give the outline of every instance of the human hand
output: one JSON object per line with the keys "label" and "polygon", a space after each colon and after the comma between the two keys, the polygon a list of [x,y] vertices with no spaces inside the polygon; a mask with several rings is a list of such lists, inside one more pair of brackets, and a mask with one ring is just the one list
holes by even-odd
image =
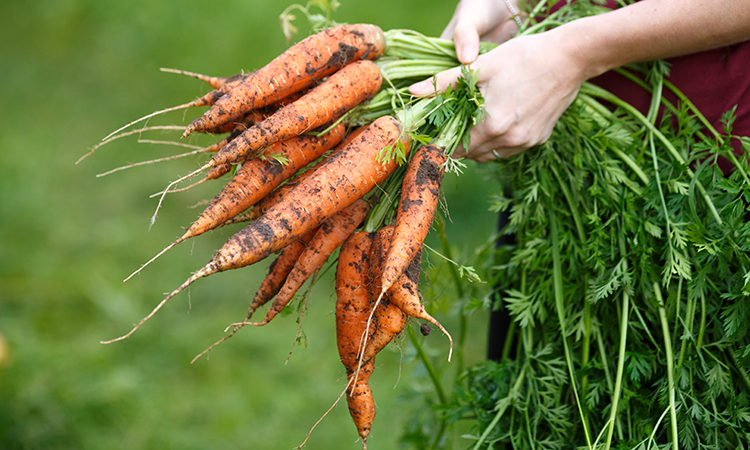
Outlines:
{"label": "human hand", "polygon": [[[484,98],[487,117],[470,130],[470,146],[466,149],[459,147],[454,156],[465,156],[480,162],[486,162],[500,157],[507,158],[546,141],[551,135],[555,123],[575,98],[580,87],[585,80],[583,60],[576,47],[553,31],[515,38],[480,56],[470,66],[477,73],[479,89]],[[459,67],[438,73],[434,78],[410,86],[411,95],[424,96],[443,91],[461,75]]]}
{"label": "human hand", "polygon": [[[487,42],[502,43],[510,38],[512,32],[517,30],[517,26],[511,15],[510,11],[503,0],[461,0],[457,5],[455,12],[450,21],[442,33],[440,37],[444,39],[452,39],[455,45],[458,59],[461,63],[466,64],[474,62],[478,56],[480,40]],[[518,0],[511,0],[512,5],[517,8]]]}

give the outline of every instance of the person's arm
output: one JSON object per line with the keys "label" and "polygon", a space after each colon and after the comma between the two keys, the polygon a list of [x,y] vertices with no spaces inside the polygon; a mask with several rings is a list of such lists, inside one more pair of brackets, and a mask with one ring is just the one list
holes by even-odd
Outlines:
{"label": "person's arm", "polygon": [[[473,61],[471,67],[478,70],[479,83],[490,117],[472,129],[468,156],[481,162],[493,159],[498,155],[508,157],[547,140],[556,122],[575,97],[582,83],[613,68],[630,63],[673,57],[724,46],[750,39],[750,3],[746,0],[644,0],[604,14],[580,19],[544,33],[511,39],[486,54],[477,57],[469,52],[463,53],[463,62]],[[487,30],[471,31],[470,15],[465,13],[463,21],[457,20],[453,27],[456,47],[473,51],[473,42],[485,34]],[[458,77],[459,69],[452,69],[436,75],[436,88],[441,91]],[[427,95],[435,90],[431,80],[412,86],[411,92],[416,95]],[[482,23],[476,18],[484,12],[473,7],[474,23]],[[495,0],[501,6],[505,6],[504,0]]]}

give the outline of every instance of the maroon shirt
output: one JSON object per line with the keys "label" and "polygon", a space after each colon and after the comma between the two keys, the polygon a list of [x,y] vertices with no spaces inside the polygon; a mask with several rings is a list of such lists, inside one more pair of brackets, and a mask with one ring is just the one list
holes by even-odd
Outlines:
{"label": "maroon shirt", "polygon": [[[738,44],[678,57],[665,59],[671,66],[670,75],[666,78],[677,87],[698,109],[718,131],[722,132],[721,119],[724,113],[737,106],[732,135],[750,136],[750,40]],[[613,72],[608,72],[589,81],[605,89],[644,112],[650,108],[650,94],[631,81]],[[677,98],[665,88],[663,95],[671,102],[677,105]],[[731,167],[727,161],[720,161],[720,165],[725,172]],[[735,139],[732,143],[736,152],[740,153],[740,143]],[[608,0],[607,7],[614,9],[616,1]]]}

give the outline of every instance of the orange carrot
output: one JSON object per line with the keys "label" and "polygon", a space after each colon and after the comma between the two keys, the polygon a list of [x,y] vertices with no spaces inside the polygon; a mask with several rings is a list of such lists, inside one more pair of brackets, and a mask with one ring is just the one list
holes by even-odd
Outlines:
{"label": "orange carrot", "polygon": [[335,120],[345,112],[374,95],[380,87],[382,80],[379,69],[375,63],[365,60],[350,64],[332,75],[325,81],[294,102],[282,108],[263,121],[249,128],[216,154],[209,165],[216,165],[228,162],[240,162],[250,157],[258,150],[273,144],[296,136]]}
{"label": "orange carrot", "polygon": [[370,254],[370,290],[371,298],[375,299],[381,297],[379,302],[375,302],[372,318],[368,320],[366,342],[361,355],[362,364],[366,363],[378,353],[399,333],[404,329],[407,317],[396,305],[391,302],[389,293],[379,296],[380,292],[377,280],[381,279],[382,267],[386,251],[393,234],[394,226],[390,225],[379,229],[373,239]]}
{"label": "orange carrot", "polygon": [[246,79],[221,100],[217,101],[203,116],[191,122],[186,131],[185,135],[237,119],[248,111],[271,104],[293,93],[304,89],[352,62],[361,59],[374,59],[383,54],[385,47],[385,38],[381,29],[377,26],[366,24],[337,26],[327,29],[306,38],[288,49],[264,67],[248,75]]}
{"label": "orange carrot", "polygon": [[361,367],[356,378],[353,375],[348,378],[353,385],[347,395],[347,401],[350,414],[363,441],[363,449],[366,449],[366,439],[370,432],[375,415],[375,404],[371,389],[369,385],[369,379],[374,367],[374,358]]}
{"label": "orange carrot", "polygon": [[[303,180],[313,174],[331,155],[328,155],[312,167],[300,173],[289,179],[283,184],[260,200],[255,204],[251,210],[244,214],[235,216],[235,219],[231,219],[226,222],[228,224],[254,220],[262,215],[272,206],[279,202],[283,197]],[[334,151],[335,152],[351,143],[366,127],[362,126],[350,132],[338,146]]]}
{"label": "orange carrot", "polygon": [[444,152],[440,147],[429,144],[419,148],[410,162],[403,181],[401,197],[395,220],[395,227],[390,246],[383,264],[382,278],[378,283],[382,292],[386,291],[392,286],[421,249],[424,240],[430,229],[438,203],[441,184],[444,172],[443,164],[446,157]]}
{"label": "orange carrot", "polygon": [[374,233],[359,231],[351,235],[342,245],[339,255],[336,272],[336,328],[338,349],[341,361],[349,374],[353,374],[356,369],[360,346],[365,330],[366,323],[372,310],[372,304],[369,287],[369,257]]}
{"label": "orange carrot", "polygon": [[262,322],[251,324],[261,326],[267,324],[286,306],[306,280],[322,267],[329,257],[354,231],[362,222],[371,208],[367,201],[359,199],[345,209],[334,215],[320,226],[317,232],[295,264],[275,299],[265,318]]}
{"label": "orange carrot", "polygon": [[232,133],[232,138],[237,136],[252,126],[263,121],[270,115],[269,112],[264,109],[250,111],[238,120],[231,121],[213,128],[209,128],[204,131],[206,133],[215,134]]}
{"label": "orange carrot", "polygon": [[[282,182],[306,165],[334,147],[343,138],[344,128],[343,124],[339,124],[323,136],[303,135],[272,145],[265,150],[263,158],[257,158],[244,162],[237,174],[213,200],[196,221],[186,232],[183,238],[199,235],[247,209],[269,193]],[[274,158],[282,158],[287,161],[283,164]]]}
{"label": "orange carrot", "polygon": [[205,266],[196,272],[167,296],[127,334],[103,343],[110,343],[127,338],[162,307],[166,302],[198,279],[218,272],[247,266],[263,259],[273,252],[277,251],[362,197],[376,185],[384,180],[398,166],[394,158],[386,162],[380,161],[378,155],[384,148],[395,145],[401,140],[407,151],[410,144],[407,135],[402,136],[402,127],[399,121],[389,116],[383,116],[371,124],[347,146],[334,154],[311,176],[306,179],[263,215],[231,237]]}
{"label": "orange carrot", "polygon": [[353,234],[342,244],[336,271],[336,325],[337,343],[340,359],[346,370],[350,386],[347,391],[347,399],[349,410],[359,434],[364,442],[370,431],[375,414],[374,402],[368,381],[373,369],[374,359],[357,370],[360,347],[366,324],[372,308],[372,304],[368,285],[369,257],[373,234],[362,231]]}
{"label": "orange carrot", "polygon": [[307,233],[297,240],[295,240],[282,250],[278,258],[270,265],[268,274],[264,279],[255,295],[254,299],[249,308],[245,322],[249,319],[259,307],[265,304],[277,294],[284,284],[299,258],[305,251],[310,241],[312,240],[318,229],[316,228]]}
{"label": "orange carrot", "polygon": [[[396,144],[402,136],[401,123],[389,116],[383,116],[374,122],[346,147],[334,153],[309,177],[303,180],[278,203],[272,207],[264,214],[235,235],[226,243],[208,265],[216,271],[240,267],[259,261],[269,254],[286,246],[289,241],[298,237],[356,201],[387,177],[398,166],[396,161],[381,162],[378,158],[379,152],[386,147]],[[408,146],[408,140],[403,145]]]}

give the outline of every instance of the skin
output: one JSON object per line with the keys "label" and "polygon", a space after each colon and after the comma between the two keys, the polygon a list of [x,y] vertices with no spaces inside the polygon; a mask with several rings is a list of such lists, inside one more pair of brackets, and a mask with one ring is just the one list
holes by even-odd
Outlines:
{"label": "skin", "polygon": [[[509,40],[516,27],[504,0],[461,0],[452,18],[441,37],[454,40],[460,61],[479,71],[479,87],[484,97],[489,117],[471,130],[471,143],[468,149],[458,148],[456,157],[466,156],[479,162],[512,156],[549,139],[554,125],[573,100],[584,82],[609,70],[626,64],[685,55],[750,40],[750,3],[746,0],[644,0],[601,15],[579,19],[544,33]],[[454,82],[461,72],[456,68],[437,74],[435,82],[439,92]],[[433,79],[410,86],[410,92],[415,95],[429,95],[434,92]],[[479,39],[503,44],[483,55],[478,57]]]}

